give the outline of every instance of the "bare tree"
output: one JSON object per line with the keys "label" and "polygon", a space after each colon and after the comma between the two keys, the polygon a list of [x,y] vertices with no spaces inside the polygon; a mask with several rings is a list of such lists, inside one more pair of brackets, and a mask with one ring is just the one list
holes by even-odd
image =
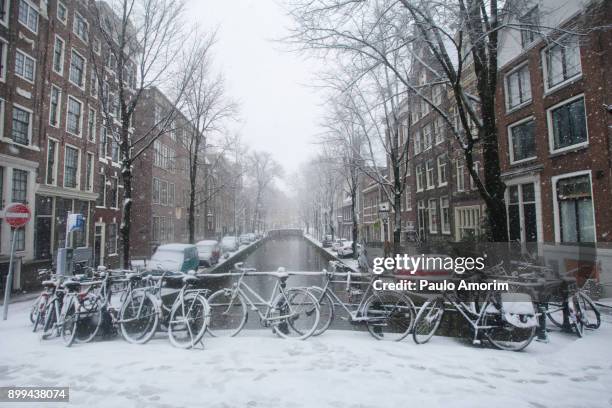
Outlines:
{"label": "bare tree", "polygon": [[269,152],[253,151],[249,157],[249,171],[253,179],[254,187],[253,215],[252,222],[252,228],[253,232],[260,231],[261,223],[264,212],[263,203],[264,197],[273,180],[282,174],[282,169],[278,163],[273,159]]}
{"label": "bare tree", "polygon": [[[228,181],[219,182],[214,180],[215,170],[219,165],[225,164],[224,152],[236,141],[230,138],[221,141],[221,144],[213,147],[208,143],[212,134],[222,134],[224,122],[236,115],[237,107],[235,103],[227,98],[224,83],[224,78],[220,75],[214,75],[211,71],[211,47],[215,44],[216,32],[198,35],[202,40],[202,46],[199,51],[205,54],[199,58],[200,63],[195,69],[187,85],[185,93],[185,113],[190,122],[186,137],[182,142],[187,151],[187,159],[189,183],[188,221],[189,243],[195,243],[195,218],[196,208],[203,207],[205,216],[209,213],[208,204],[225,186]],[[191,67],[187,66],[182,69],[189,71]],[[204,171],[203,177],[199,174]]]}
{"label": "bare tree", "polygon": [[[185,30],[183,1],[173,0],[112,0],[105,2],[91,2],[94,18],[92,28],[95,36],[100,39],[100,52],[92,45],[90,56],[102,104],[106,132],[119,147],[119,159],[121,163],[121,176],[124,189],[124,196],[121,227],[122,265],[127,268],[130,263],[130,241],[132,198],[132,172],[134,161],[162,135],[168,132],[178,111],[178,107],[195,68],[200,64],[203,53],[198,50],[203,46],[197,41],[190,41],[190,33]],[[133,130],[133,119],[144,92],[151,87],[166,85],[172,89],[172,106],[154,125],[135,136]],[[175,63],[180,55],[184,58],[183,69],[178,69]]]}

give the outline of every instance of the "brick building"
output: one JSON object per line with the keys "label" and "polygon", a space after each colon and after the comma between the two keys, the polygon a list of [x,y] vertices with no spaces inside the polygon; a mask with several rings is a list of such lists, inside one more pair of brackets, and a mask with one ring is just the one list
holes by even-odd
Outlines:
{"label": "brick building", "polygon": [[552,0],[530,2],[518,20],[546,27],[558,27],[563,30],[546,30],[543,34],[505,30],[500,35],[499,60],[500,72],[497,105],[502,173],[507,187],[506,195],[510,239],[525,242],[611,242],[612,212],[609,204],[612,198],[610,135],[611,116],[605,107],[612,100],[612,91],[606,69],[611,64],[612,36],[610,30],[595,30],[582,37],[571,34],[583,28],[609,24],[612,18],[612,3],[604,1],[593,1],[586,5],[579,1],[568,1],[562,9]]}
{"label": "brick building", "polygon": [[[16,244],[19,261],[16,268],[14,288],[26,287],[34,283],[35,269],[49,265],[58,248],[66,245],[66,217],[70,211],[85,215],[85,229],[74,233],[69,246],[83,250],[87,257],[95,258],[94,263],[114,265],[118,261],[117,230],[121,215],[119,207],[120,188],[117,150],[106,144],[104,134],[113,131],[112,117],[105,121],[95,68],[99,65],[92,62],[93,52],[103,61],[107,53],[94,32],[92,14],[93,2],[70,0],[57,1],[1,0],[0,5],[0,207],[14,201],[27,203],[33,211],[33,220],[25,229],[19,230]],[[4,259],[9,252],[10,227],[0,224],[0,269],[5,268]],[[112,83],[113,71],[108,69],[103,78],[104,83]]]}

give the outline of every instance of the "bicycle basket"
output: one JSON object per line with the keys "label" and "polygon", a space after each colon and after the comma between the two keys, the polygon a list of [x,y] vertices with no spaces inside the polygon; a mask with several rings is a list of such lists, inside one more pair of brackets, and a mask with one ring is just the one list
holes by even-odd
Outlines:
{"label": "bicycle basket", "polygon": [[532,300],[530,295],[523,293],[501,293],[502,314],[501,312],[502,318],[506,323],[518,328],[527,328],[536,327],[538,324],[535,311]]}

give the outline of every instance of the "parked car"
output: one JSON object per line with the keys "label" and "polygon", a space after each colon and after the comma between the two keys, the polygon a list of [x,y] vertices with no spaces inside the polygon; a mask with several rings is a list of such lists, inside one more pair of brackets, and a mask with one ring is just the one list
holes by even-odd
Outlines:
{"label": "parked car", "polygon": [[[337,251],[339,257],[346,257],[351,256],[353,255],[353,251],[352,247],[353,241],[345,241],[342,247],[340,247]],[[359,253],[361,246],[360,244],[357,244],[356,247],[357,252]]]}
{"label": "parked car", "polygon": [[333,243],[331,235],[325,235],[323,238],[322,242],[322,246],[323,248],[327,248],[332,247],[332,243]]}
{"label": "parked car", "polygon": [[187,272],[191,270],[197,270],[199,263],[199,259],[197,247],[195,245],[187,244],[165,244],[159,246],[147,264],[147,270],[161,270],[175,272]]}
{"label": "parked car", "polygon": [[257,239],[256,234],[254,233],[248,233],[249,238],[250,242],[255,242]]}
{"label": "parked car", "polygon": [[250,239],[248,234],[241,234],[239,238],[240,245],[244,244],[248,244],[250,243]]}
{"label": "parked car", "polygon": [[233,236],[226,236],[222,238],[221,243],[221,248],[223,252],[232,252],[238,250],[239,246],[238,240],[237,237]]}
{"label": "parked car", "polygon": [[337,239],[332,243],[331,247],[332,251],[336,251],[336,252],[343,246],[346,241],[346,239],[342,239],[344,238],[340,239]]}
{"label": "parked car", "polygon": [[196,245],[198,252],[200,266],[210,267],[218,263],[218,261],[221,255],[221,249],[219,243],[215,240],[202,240],[204,241],[199,241]]}

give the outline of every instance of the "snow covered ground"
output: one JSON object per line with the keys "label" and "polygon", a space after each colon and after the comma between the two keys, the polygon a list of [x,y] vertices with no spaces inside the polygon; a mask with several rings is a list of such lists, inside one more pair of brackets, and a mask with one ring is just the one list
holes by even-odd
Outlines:
{"label": "snow covered ground", "polygon": [[[516,353],[478,347],[455,339],[435,337],[428,344],[417,346],[410,340],[394,343],[376,341],[365,332],[333,331],[303,342],[278,339],[267,330],[247,331],[232,339],[205,338],[205,350],[182,350],[173,348],[163,335],[142,346],[131,345],[119,338],[65,348],[60,340],[40,341],[38,333],[32,333],[27,317],[28,302],[12,304],[8,322],[0,321],[0,386],[17,385],[23,386],[50,385],[70,387],[70,407],[277,407],[288,408],[311,407],[356,408],[377,407],[534,407],[612,407],[612,316],[606,315],[601,330],[587,332],[585,338],[553,332],[549,344],[533,343],[524,352]],[[42,404],[14,403],[3,406],[38,407]],[[64,407],[68,405],[45,403],[44,407]]]}

